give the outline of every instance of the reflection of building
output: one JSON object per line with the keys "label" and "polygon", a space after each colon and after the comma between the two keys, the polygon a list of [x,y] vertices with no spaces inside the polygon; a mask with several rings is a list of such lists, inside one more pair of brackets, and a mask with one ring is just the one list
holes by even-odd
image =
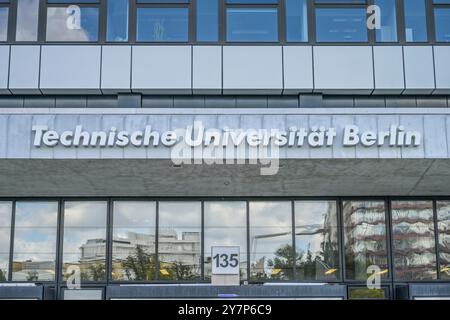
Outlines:
{"label": "reflection of building", "polygon": [[385,207],[384,202],[370,201],[346,201],[343,206],[345,231],[344,236],[347,270],[347,276],[355,279],[367,277],[367,268],[372,265],[376,265],[383,270],[387,269],[387,249],[386,238]]}
{"label": "reflection of building", "polygon": [[436,276],[436,253],[434,230],[433,214],[431,202],[426,201],[413,203],[406,201],[400,201],[393,204],[392,220],[393,228],[393,240],[395,257],[396,275],[400,277],[407,277],[413,279],[434,279]]}
{"label": "reflection of building", "polygon": [[13,280],[18,281],[51,281],[55,279],[55,261],[34,261],[28,260],[23,262],[15,261],[13,263],[13,270],[12,268],[13,276]]}

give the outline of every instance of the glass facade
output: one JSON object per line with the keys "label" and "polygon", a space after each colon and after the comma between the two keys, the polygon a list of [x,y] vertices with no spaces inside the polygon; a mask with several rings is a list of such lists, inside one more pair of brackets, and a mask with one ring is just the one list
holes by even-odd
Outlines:
{"label": "glass facade", "polygon": [[[140,42],[213,43],[219,42],[256,43],[392,43],[429,42],[450,43],[450,2],[446,0],[338,0],[198,0],[194,3],[189,0],[108,0],[50,0],[46,1],[32,0],[19,0],[15,2],[0,0],[0,41],[35,42],[82,42],[133,43]],[[371,4],[379,7],[379,12],[372,9]],[[376,28],[370,27],[373,16]],[[40,4],[47,6],[43,11],[39,9]],[[16,16],[10,17],[13,12]]]}
{"label": "glass facade", "polygon": [[450,200],[394,200],[365,199],[307,200],[272,199],[234,200],[103,200],[0,200],[0,281],[43,282],[65,281],[78,269],[82,283],[105,283],[108,277],[112,282],[208,282],[211,277],[211,251],[213,246],[240,246],[240,280],[253,283],[270,282],[347,282],[365,283],[372,272],[368,270],[373,266],[378,267],[382,282],[436,281],[450,279]]}

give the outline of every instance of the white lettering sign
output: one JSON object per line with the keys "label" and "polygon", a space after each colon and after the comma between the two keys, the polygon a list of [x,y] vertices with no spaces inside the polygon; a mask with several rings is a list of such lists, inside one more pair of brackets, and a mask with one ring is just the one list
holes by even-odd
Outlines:
{"label": "white lettering sign", "polygon": [[[132,131],[123,130],[119,131],[116,127],[112,127],[107,131],[86,131],[82,125],[78,125],[72,130],[58,132],[45,125],[36,125],[31,128],[34,133],[33,145],[38,148],[43,146],[51,148],[60,145],[67,147],[118,147],[123,148],[128,146],[141,147],[157,147],[161,145],[167,147],[172,147],[181,141],[189,147],[221,147],[238,146],[246,145],[254,148],[274,145],[278,147],[299,147],[308,146],[313,148],[330,147],[336,144],[338,132],[334,127],[314,126],[307,128],[291,127],[287,130],[275,129],[250,129],[246,130],[225,128],[220,129],[214,128],[205,128],[201,122],[195,122],[194,125],[188,126],[184,129],[160,132],[153,130],[149,124],[140,130]],[[343,128],[341,144],[345,147],[353,147],[359,145],[366,147],[382,146],[399,147],[417,147],[421,145],[422,137],[420,131],[407,131],[404,125],[391,125],[388,131],[361,130],[357,125],[349,124]]]}

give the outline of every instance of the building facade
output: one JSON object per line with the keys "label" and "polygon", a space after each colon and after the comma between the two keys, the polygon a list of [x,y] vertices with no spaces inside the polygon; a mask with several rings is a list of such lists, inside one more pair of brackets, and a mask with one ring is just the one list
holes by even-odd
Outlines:
{"label": "building facade", "polygon": [[[0,298],[68,299],[73,298],[111,299],[214,298],[352,299],[365,298],[393,299],[450,298],[450,0],[0,0]],[[212,247],[216,246],[239,246],[239,285],[219,286],[212,283]],[[71,284],[81,284],[81,289],[72,289]]]}

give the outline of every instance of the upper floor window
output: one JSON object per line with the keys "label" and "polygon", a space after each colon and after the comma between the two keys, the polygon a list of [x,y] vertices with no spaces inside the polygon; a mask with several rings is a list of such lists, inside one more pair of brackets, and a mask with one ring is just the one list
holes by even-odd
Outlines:
{"label": "upper floor window", "polygon": [[424,42],[428,41],[427,28],[426,7],[425,0],[404,0],[405,29],[405,38],[406,42]]}
{"label": "upper floor window", "polygon": [[229,42],[275,42],[279,41],[278,28],[278,0],[226,0],[226,40]]}
{"label": "upper floor window", "polygon": [[450,0],[434,0],[433,3],[435,4],[434,9],[435,28],[436,42],[450,42]]}
{"label": "upper floor window", "polygon": [[317,42],[368,42],[368,30],[366,22],[366,18],[367,4],[365,0],[343,0],[339,1],[333,0],[315,0],[316,30],[316,38]]}
{"label": "upper floor window", "polygon": [[0,0],[0,41],[7,41],[8,35],[8,31],[9,11],[9,4],[10,6],[9,0]]}
{"label": "upper floor window", "polygon": [[189,18],[190,0],[137,0],[137,36],[136,38],[138,42],[189,42]]}
{"label": "upper floor window", "polygon": [[46,41],[55,41],[94,42],[99,40],[99,0],[81,0],[77,1],[71,0],[47,0],[47,10]]}

